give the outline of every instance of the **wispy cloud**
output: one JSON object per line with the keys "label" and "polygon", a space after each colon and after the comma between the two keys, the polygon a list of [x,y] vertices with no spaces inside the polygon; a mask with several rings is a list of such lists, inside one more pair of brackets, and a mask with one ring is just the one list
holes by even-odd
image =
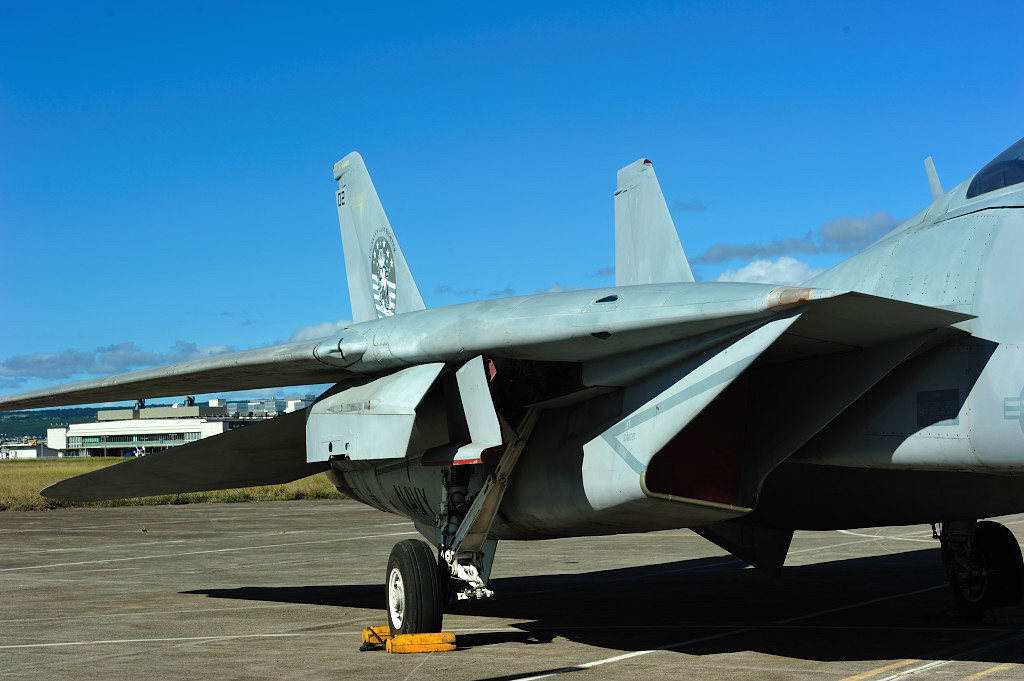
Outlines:
{"label": "wispy cloud", "polygon": [[324,322],[320,324],[300,327],[292,335],[289,342],[317,339],[337,335],[347,326],[352,323],[348,320],[339,320],[336,322]]}
{"label": "wispy cloud", "polygon": [[548,293],[555,293],[564,292],[568,289],[560,283],[556,283],[545,289],[537,289],[537,294]]}
{"label": "wispy cloud", "polygon": [[807,233],[804,237],[745,244],[717,243],[691,260],[696,263],[717,263],[735,259],[746,260],[780,257],[784,255],[852,252],[863,248],[897,225],[898,221],[884,210],[858,217],[839,217],[823,225],[816,231]]}
{"label": "wispy cloud", "polygon": [[702,211],[706,210],[706,206],[698,199],[692,199],[687,202],[678,200],[673,203],[673,211]]}
{"label": "wispy cloud", "polygon": [[774,261],[762,259],[755,260],[744,267],[737,270],[727,270],[721,273],[717,280],[722,281],[779,284],[798,284],[824,271],[810,268],[809,264],[788,256],[783,256]]}
{"label": "wispy cloud", "polygon": [[434,288],[434,293],[438,295],[448,295],[453,294],[459,296],[477,297],[481,289],[477,288],[466,288],[457,290],[449,285],[440,285]]}
{"label": "wispy cloud", "polygon": [[201,346],[192,342],[178,341],[165,353],[156,353],[142,350],[133,341],[98,348],[92,351],[66,350],[60,353],[38,353],[30,355],[16,355],[0,361],[0,377],[5,387],[16,387],[28,379],[64,379],[80,375],[100,375],[124,372],[154,366],[200,359],[233,351],[232,347],[224,345]]}
{"label": "wispy cloud", "polygon": [[614,266],[606,266],[600,268],[594,272],[583,275],[588,278],[603,278],[613,276],[615,272]]}
{"label": "wispy cloud", "polygon": [[494,298],[495,297],[504,297],[511,296],[515,294],[515,289],[510,286],[506,286],[506,287],[500,290],[492,291],[488,293],[488,297]]}

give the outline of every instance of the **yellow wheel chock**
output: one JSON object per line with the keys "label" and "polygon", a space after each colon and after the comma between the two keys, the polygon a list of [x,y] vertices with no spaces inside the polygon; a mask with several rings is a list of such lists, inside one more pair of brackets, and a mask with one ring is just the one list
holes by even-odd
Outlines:
{"label": "yellow wheel chock", "polygon": [[361,651],[385,649],[389,653],[415,653],[451,651],[456,649],[456,639],[454,634],[446,632],[434,633],[392,635],[388,626],[378,626],[364,629],[362,633],[362,640]]}

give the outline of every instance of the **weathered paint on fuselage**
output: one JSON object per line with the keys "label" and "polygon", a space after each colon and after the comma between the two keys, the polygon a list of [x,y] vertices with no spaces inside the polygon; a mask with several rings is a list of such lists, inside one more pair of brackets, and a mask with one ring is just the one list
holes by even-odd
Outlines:
{"label": "weathered paint on fuselage", "polygon": [[[1024,191],[1019,185],[971,200],[965,199],[966,181],[918,215],[858,255],[811,280],[808,285],[839,287],[972,314],[975,318],[956,325],[972,334],[972,338],[955,341],[916,359],[886,379],[797,458],[804,461],[843,466],[934,469],[999,474],[1024,473],[1024,419],[1021,408],[1024,383],[1024,211]],[[946,410],[945,419],[925,425],[928,410]]]}
{"label": "weathered paint on fuselage", "polygon": [[[972,336],[946,341],[911,358],[844,412],[766,479],[766,508],[751,515],[763,523],[799,527],[910,523],[1024,510],[1024,478],[1006,477],[1024,470],[1024,290],[1024,209],[1024,191],[1012,187],[971,201],[964,199],[965,182],[866,250],[806,283],[818,290],[850,290],[975,315],[957,326]],[[348,369],[359,372],[429,361],[454,361],[479,354],[583,362],[645,350],[692,333],[713,333],[742,320],[757,326],[779,315],[763,304],[772,287],[748,285],[733,289],[713,284],[662,284],[493,301],[412,313],[394,318],[352,327],[367,339],[366,353]],[[645,494],[635,476],[616,483],[612,470],[588,483],[584,446],[623,417],[625,387],[545,410],[533,438],[523,454],[491,536],[522,539],[641,531],[708,524],[741,516],[743,511],[675,502]],[[339,485],[364,502],[433,526],[441,505],[440,468],[424,467],[415,456],[402,460],[335,464]],[[906,471],[888,479],[878,470],[872,490],[838,492],[845,470],[895,469]],[[462,341],[454,356],[452,338]],[[830,499],[840,509],[829,513]]]}

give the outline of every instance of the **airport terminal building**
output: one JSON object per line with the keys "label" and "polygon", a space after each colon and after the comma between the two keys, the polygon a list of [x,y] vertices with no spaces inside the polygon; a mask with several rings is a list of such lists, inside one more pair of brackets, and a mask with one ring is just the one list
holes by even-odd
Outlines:
{"label": "airport terminal building", "polygon": [[52,427],[47,430],[46,446],[62,457],[107,456],[123,457],[147,455],[235,429],[307,406],[313,396],[284,400],[263,400],[229,404],[222,400],[210,400],[209,404],[197,406],[190,403],[148,408],[138,404],[135,408],[99,411],[97,422]]}

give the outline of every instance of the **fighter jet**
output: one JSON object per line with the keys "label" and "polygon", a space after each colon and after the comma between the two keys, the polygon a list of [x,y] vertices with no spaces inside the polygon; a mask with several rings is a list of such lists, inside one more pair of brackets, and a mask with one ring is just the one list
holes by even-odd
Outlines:
{"label": "fighter jet", "polygon": [[361,157],[353,152],[334,165],[335,192],[354,321],[335,337],[246,351],[0,398],[4,410],[315,383],[335,383],[307,409],[51,485],[42,493],[57,499],[94,500],[279,483],[322,472],[349,498],[412,520],[426,541],[405,539],[393,548],[385,572],[388,617],[393,633],[439,632],[447,607],[491,595],[488,579],[498,542],[689,528],[769,574],[780,572],[794,531],[932,523],[955,600],[966,611],[1021,602],[1024,562],[1014,536],[1005,526],[980,519],[1024,511],[1024,138],[964,182],[944,193],[930,159],[925,161],[933,202],[866,249],[800,286],[695,281],[650,161],[642,158],[619,171],[615,196],[615,287],[498,299],[427,309]]}

